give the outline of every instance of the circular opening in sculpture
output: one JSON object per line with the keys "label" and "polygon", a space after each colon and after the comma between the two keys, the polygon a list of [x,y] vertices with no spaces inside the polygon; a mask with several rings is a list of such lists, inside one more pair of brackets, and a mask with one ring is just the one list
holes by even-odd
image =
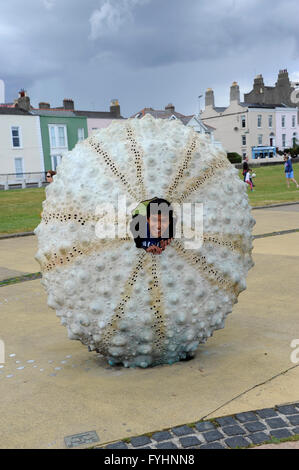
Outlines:
{"label": "circular opening in sculpture", "polygon": [[165,199],[155,197],[151,199],[143,201],[136,207],[132,213],[131,230],[137,248],[144,249],[146,252],[154,254],[161,254],[172,241],[174,234],[174,219],[173,208],[170,202]]}

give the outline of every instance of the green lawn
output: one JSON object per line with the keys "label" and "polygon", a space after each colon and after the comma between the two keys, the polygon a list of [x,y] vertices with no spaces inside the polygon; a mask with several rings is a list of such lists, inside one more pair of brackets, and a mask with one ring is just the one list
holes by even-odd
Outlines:
{"label": "green lawn", "polygon": [[[252,206],[257,206],[273,204],[286,202],[299,201],[299,191],[293,182],[290,182],[290,189],[287,189],[285,173],[283,164],[280,165],[263,167],[253,168],[253,173],[257,174],[253,181],[255,185],[253,193],[248,186],[248,191],[250,202]],[[293,164],[294,172],[294,176],[299,185],[299,164]],[[240,173],[240,177],[242,177],[241,172]]]}
{"label": "green lawn", "polygon": [[[39,224],[42,207],[42,202],[45,198],[45,192],[44,188],[33,188],[31,189],[22,189],[16,190],[0,191],[0,234],[4,234],[31,231]],[[299,201],[299,191],[292,182],[289,190],[286,186],[286,180],[283,169],[283,165],[276,166],[261,167],[253,170],[256,175],[254,182],[256,185],[253,192],[248,191],[250,202],[252,206],[257,206],[284,202]],[[295,179],[299,182],[299,164],[293,164]],[[242,176],[240,171],[240,178]]]}
{"label": "green lawn", "polygon": [[0,191],[0,233],[4,234],[31,231],[40,223],[40,216],[42,209],[42,202],[45,198],[45,188],[30,188],[26,189]]}

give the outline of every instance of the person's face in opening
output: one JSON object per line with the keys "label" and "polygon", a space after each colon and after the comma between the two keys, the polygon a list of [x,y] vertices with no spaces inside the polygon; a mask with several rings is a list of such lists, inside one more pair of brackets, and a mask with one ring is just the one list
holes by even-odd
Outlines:
{"label": "person's face in opening", "polygon": [[49,173],[47,171],[46,178],[47,182],[49,183],[53,182],[53,176]]}
{"label": "person's face in opening", "polygon": [[157,214],[153,214],[147,220],[149,225],[151,236],[154,238],[158,238],[162,236],[169,226],[169,215]]}

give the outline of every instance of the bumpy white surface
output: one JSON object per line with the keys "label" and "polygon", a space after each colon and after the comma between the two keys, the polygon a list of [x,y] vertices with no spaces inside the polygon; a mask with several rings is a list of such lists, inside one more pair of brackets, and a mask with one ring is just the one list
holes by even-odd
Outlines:
{"label": "bumpy white surface", "polygon": [[[42,220],[35,232],[38,237],[39,247],[36,257],[40,263],[43,274],[42,282],[48,292],[48,305],[55,310],[68,331],[68,338],[78,340],[106,356],[110,364],[121,363],[128,367],[173,363],[195,352],[199,344],[205,342],[215,329],[223,328],[225,318],[237,301],[238,294],[246,288],[245,277],[253,264],[251,259],[252,241],[251,231],[255,222],[250,213],[246,184],[239,180],[238,171],[227,162],[226,154],[213,146],[208,138],[199,134],[177,121],[155,119],[148,115],[140,120],[115,121],[107,128],[95,132],[92,137],[80,143],[63,158],[53,182],[46,189]],[[140,201],[154,197],[161,197],[173,202],[202,202],[204,206],[204,243],[200,249],[184,250],[184,238],[172,242],[161,255],[153,255],[135,247],[133,239],[99,240],[94,232],[97,221],[96,207],[106,203],[112,203],[117,213],[117,202],[120,195],[126,195],[128,208],[134,209]]]}

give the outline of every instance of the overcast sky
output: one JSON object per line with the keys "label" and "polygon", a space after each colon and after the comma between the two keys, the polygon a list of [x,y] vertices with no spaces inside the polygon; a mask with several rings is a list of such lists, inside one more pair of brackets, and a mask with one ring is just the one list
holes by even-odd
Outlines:
{"label": "overcast sky", "polygon": [[[291,77],[299,79],[299,30],[298,25],[299,11],[298,0],[67,0],[0,0],[0,76],[6,83],[6,102],[14,101],[20,88],[26,88],[34,107],[41,101],[51,102],[51,106],[60,106],[64,98],[74,98],[76,109],[89,110],[108,110],[111,98],[119,98],[122,115],[128,117],[144,107],[162,108],[170,102],[174,103],[176,110],[185,114],[192,114],[198,111],[198,95],[203,94],[208,86],[214,89],[216,106],[228,105],[230,84],[235,80],[239,83],[243,100],[243,93],[251,90],[254,76],[262,72],[266,85],[274,85],[279,69],[287,68]],[[202,97],[201,106],[205,103]]]}

